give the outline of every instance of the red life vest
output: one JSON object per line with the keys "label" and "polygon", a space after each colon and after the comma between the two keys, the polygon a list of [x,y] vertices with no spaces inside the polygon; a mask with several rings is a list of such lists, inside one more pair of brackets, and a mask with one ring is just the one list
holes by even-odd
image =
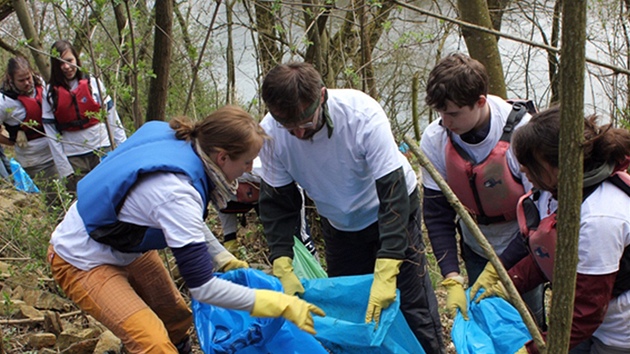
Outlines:
{"label": "red life vest", "polygon": [[99,103],[95,101],[92,95],[88,78],[79,80],[79,84],[74,90],[70,91],[60,86],[54,88],[57,95],[57,106],[54,114],[58,131],[75,131],[85,129],[98,124],[99,120],[92,116],[87,118],[86,113],[89,112],[98,113],[101,107]]}
{"label": "red life vest", "polygon": [[450,130],[445,152],[446,156],[446,175],[447,183],[462,203],[476,218],[479,224],[489,224],[509,220],[514,220],[516,216],[516,206],[520,198],[524,193],[522,182],[511,173],[506,156],[512,131],[526,113],[526,106],[519,104],[514,104],[503,130],[500,140],[484,161],[477,163],[459,146],[452,142]]}
{"label": "red life vest", "polygon": [[[517,217],[521,233],[526,237],[529,250],[539,268],[551,283],[553,280],[553,273],[557,236],[557,231],[556,227],[557,219],[555,212],[540,220],[540,215],[535,203],[535,194],[532,200],[532,191],[527,194],[522,196],[517,207]],[[630,246],[626,246],[620,260],[619,267],[613,288],[613,298],[624,292],[630,290]],[[617,171],[607,179],[609,181],[619,188],[630,197],[630,175],[624,171]],[[601,183],[585,190],[583,197],[584,201]]]}
{"label": "red life vest", "polygon": [[24,107],[26,113],[23,122],[19,125],[12,126],[5,123],[4,124],[9,134],[9,139],[15,142],[18,130],[22,128],[28,140],[32,140],[43,137],[45,136],[39,132],[44,132],[42,124],[42,98],[43,86],[35,86],[36,95],[33,97],[17,94],[13,92],[2,92],[6,95],[11,98],[19,101]]}

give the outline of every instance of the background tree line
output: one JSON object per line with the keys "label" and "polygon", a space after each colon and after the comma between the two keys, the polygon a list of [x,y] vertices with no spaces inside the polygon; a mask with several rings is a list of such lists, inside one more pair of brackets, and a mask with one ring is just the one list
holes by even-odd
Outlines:
{"label": "background tree line", "polygon": [[[558,74],[562,1],[461,0],[457,1],[376,1],[372,0],[330,1],[229,0],[155,1],[98,0],[94,1],[32,0],[0,0],[1,63],[17,52],[30,56],[43,76],[47,79],[50,45],[57,39],[70,39],[81,52],[84,65],[91,74],[101,77],[116,100],[121,117],[129,128],[138,128],[145,120],[164,119],[181,114],[199,117],[226,103],[241,104],[258,118],[265,112],[258,95],[260,83],[265,73],[277,63],[289,60],[301,60],[313,63],[321,71],[327,87],[351,87],[365,91],[382,102],[400,135],[413,130],[416,137],[432,117],[422,103],[425,77],[442,54],[456,50],[466,51],[487,66],[492,80],[491,92],[503,97],[531,98],[542,108],[559,99]],[[587,102],[589,111],[605,114],[615,120],[624,120],[628,112],[628,78],[630,33],[628,27],[630,0],[605,0],[590,2],[587,43]]]}

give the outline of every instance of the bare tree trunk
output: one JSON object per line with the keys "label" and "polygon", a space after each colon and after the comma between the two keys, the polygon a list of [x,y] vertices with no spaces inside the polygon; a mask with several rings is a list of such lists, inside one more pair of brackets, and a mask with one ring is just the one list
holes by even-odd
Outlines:
{"label": "bare tree trunk", "polygon": [[[506,7],[510,4],[511,0],[487,0],[487,4],[489,11],[490,19],[491,17],[492,28],[498,31],[501,31],[502,17]],[[497,40],[501,39],[497,36]]]}
{"label": "bare tree trunk", "polygon": [[[626,63],[626,67],[630,67],[630,39],[628,35],[628,30],[625,24],[630,23],[630,0],[624,0],[625,6],[625,11],[622,15],[626,20],[624,26],[625,30],[626,48],[627,49],[626,56],[627,60]],[[625,111],[630,113],[630,94],[627,94],[626,97]],[[630,75],[626,75],[626,87],[627,91],[630,91]],[[626,119],[630,120],[630,115],[626,115]]]}
{"label": "bare tree trunk", "polygon": [[47,56],[43,54],[44,52],[40,38],[31,20],[31,16],[24,0],[13,0],[12,4],[17,16],[25,36],[29,43],[32,55],[35,61],[37,67],[44,80],[48,81],[50,78],[50,62]]}
{"label": "bare tree trunk", "polygon": [[[551,84],[551,92],[550,103],[553,104],[558,102],[560,98],[560,80],[558,72],[559,61],[556,53],[554,52],[548,51],[549,80]],[[558,47],[560,34],[560,20],[562,9],[563,0],[557,0],[554,6],[554,14],[552,27],[551,46],[554,47]]]}
{"label": "bare tree trunk", "polygon": [[173,20],[173,1],[157,1],[155,4],[155,14],[156,18],[153,61],[152,68],[155,75],[150,81],[150,85],[146,121],[155,120],[165,120],[166,110],[166,105],[168,94],[168,89],[172,44],[171,39]]}
{"label": "bare tree trunk", "polygon": [[189,90],[184,108],[184,114],[186,114],[193,95],[194,90],[198,72],[210,37],[211,33],[212,33],[214,24],[219,10],[221,5],[221,0],[216,0],[216,4],[214,12],[210,23],[197,61],[193,68],[193,71],[190,85]]}
{"label": "bare tree trunk", "polygon": [[190,35],[187,28],[188,25],[187,22],[179,8],[177,1],[173,0],[174,11],[175,17],[179,25],[180,29],[182,33],[182,38],[184,42],[186,51],[190,65],[191,71],[194,67],[197,56],[195,48],[195,45],[191,39]]}
{"label": "bare tree trunk", "polygon": [[233,0],[229,0],[225,3],[226,7],[226,14],[227,36],[226,61],[227,69],[227,81],[226,104],[235,104],[236,100],[235,66],[234,57],[233,34],[233,7],[236,2]]}
{"label": "bare tree trunk", "polygon": [[14,12],[14,8],[12,4],[12,0],[0,0],[0,22],[2,21]]}
{"label": "bare tree trunk", "polygon": [[371,57],[372,47],[368,30],[368,16],[367,5],[365,1],[361,0],[359,3],[359,17],[361,40],[361,65],[360,65],[363,82],[363,91],[367,93],[375,99],[378,99],[378,95],[376,90],[374,76],[374,71],[372,63],[372,55]]}
{"label": "bare tree trunk", "polygon": [[412,92],[411,96],[412,100],[412,122],[414,134],[415,141],[420,141],[421,137],[421,134],[419,122],[418,100],[419,90],[420,92],[419,85],[419,79],[420,73],[416,72],[412,79]]}
{"label": "bare tree trunk", "polygon": [[102,10],[105,3],[99,2],[90,2],[89,6],[91,10],[89,16],[84,17],[83,21],[78,29],[76,30],[74,39],[72,43],[77,52],[80,53],[89,46],[90,38],[95,28],[92,24],[95,20],[99,21],[102,16]]}
{"label": "bare tree trunk", "polygon": [[303,2],[304,17],[304,21],[310,45],[307,49],[304,60],[310,63],[320,72],[323,77],[327,75],[328,69],[326,58],[328,51],[328,44],[326,32],[326,24],[328,20],[328,16],[329,12],[328,7],[322,7],[318,6],[318,1],[307,0]]}
{"label": "bare tree trunk", "polygon": [[[134,125],[137,130],[142,124],[142,109],[140,105],[138,81],[138,58],[134,25],[131,19],[131,12],[129,4],[129,1],[125,1],[125,10],[126,16],[129,26],[129,44],[130,50],[126,49],[124,57],[127,58],[124,65],[128,65],[130,69],[127,75],[126,80],[131,86],[133,90],[133,96],[132,100],[131,113]],[[123,39],[121,35],[121,46],[123,42]]]}
{"label": "bare tree trunk", "polygon": [[568,1],[563,5],[560,74],[561,123],[559,156],[558,217],[558,232],[556,249],[563,250],[555,254],[553,296],[549,322],[548,353],[568,353],[573,313],[576,281],[576,271],[578,260],[578,245],[582,198],[583,161],[584,103],[586,23],[587,0]]}
{"label": "bare tree trunk", "polygon": [[271,2],[254,0],[253,2],[255,15],[255,21],[257,29],[258,55],[258,61],[261,68],[261,76],[263,77],[277,64],[281,62],[281,54],[277,41],[277,35],[275,17],[279,15],[269,7],[273,4]]}
{"label": "bare tree trunk", "polygon": [[[462,26],[461,28],[470,56],[484,64],[490,77],[489,92],[503,98],[507,98],[507,92],[504,75],[497,43],[497,39],[494,35]],[[458,0],[457,2],[461,20],[487,28],[492,28],[492,26],[486,0]]]}

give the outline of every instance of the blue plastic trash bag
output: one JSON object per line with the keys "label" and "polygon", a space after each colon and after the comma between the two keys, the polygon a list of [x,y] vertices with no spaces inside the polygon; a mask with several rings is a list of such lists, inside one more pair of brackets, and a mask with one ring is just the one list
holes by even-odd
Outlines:
{"label": "blue plastic trash bag", "polygon": [[38,188],[35,184],[30,177],[18,162],[14,158],[10,158],[10,162],[14,184],[15,188],[20,191],[31,193],[38,193],[40,192]]}
{"label": "blue plastic trash bag", "polygon": [[379,326],[375,329],[374,323],[365,324],[365,316],[373,275],[368,275],[336,277],[307,280],[302,280],[305,290],[303,299],[316,305],[323,309],[326,313],[326,317],[314,317],[316,337],[328,351],[337,354],[375,354],[400,353],[421,354],[425,352],[410,329],[400,309],[399,292],[395,301],[386,309],[382,311]]}
{"label": "blue plastic trash bag", "polygon": [[[527,341],[531,340],[531,336],[518,311],[508,302],[499,297],[488,297],[477,303],[469,300],[468,305],[469,321],[464,320],[459,310],[455,319],[451,333],[451,337],[458,354],[495,354],[514,353],[522,347]],[[466,293],[469,299],[470,288]],[[483,289],[478,293],[482,293]]]}
{"label": "blue plastic trash bag", "polygon": [[[310,334],[301,330],[292,323],[282,318],[259,318],[251,317],[247,312],[227,309],[199,302],[193,299],[192,304],[195,326],[199,342],[205,354],[218,353],[258,354],[279,353],[312,354],[327,354],[319,342]],[[216,276],[251,288],[268,289],[282,291],[282,287],[278,279],[255,269],[238,269],[222,274],[217,273]]]}

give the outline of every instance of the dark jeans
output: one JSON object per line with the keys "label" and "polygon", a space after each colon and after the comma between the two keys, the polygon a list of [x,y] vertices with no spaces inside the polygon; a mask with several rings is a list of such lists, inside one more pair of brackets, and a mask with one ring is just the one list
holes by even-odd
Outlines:
{"label": "dark jeans", "polygon": [[[541,329],[546,330],[546,326],[544,304],[544,285],[541,284],[532,290],[526,293],[521,295],[524,302],[528,307],[535,321]],[[469,286],[472,286],[479,276],[485,267],[488,261],[486,258],[482,257],[476,253],[462,241],[462,254],[467,272]]]}
{"label": "dark jeans", "polygon": [[54,205],[61,205],[61,201],[58,197],[58,193],[54,183],[54,180],[59,178],[56,167],[53,160],[49,161],[39,165],[28,167],[23,167],[26,172],[40,189],[40,192],[44,194],[47,207],[50,207]]}
{"label": "dark jeans", "polygon": [[[407,229],[407,233],[409,245],[405,253],[405,260],[402,264],[397,279],[397,286],[401,294],[401,310],[410,328],[424,349],[427,354],[445,353],[445,349],[442,336],[442,328],[439,317],[437,301],[428,272],[425,254],[425,247],[421,239],[420,214],[418,209],[410,217]],[[373,273],[376,258],[376,254],[380,247],[378,225],[375,223],[362,230],[355,232],[345,232],[335,229],[326,219],[322,217],[322,229],[326,245],[327,272],[329,276],[361,275]]]}
{"label": "dark jeans", "polygon": [[3,147],[0,144],[0,178],[7,178],[12,173],[9,159],[5,155]]}
{"label": "dark jeans", "polygon": [[76,194],[77,185],[80,180],[99,164],[101,160],[101,156],[111,151],[110,147],[103,147],[105,148],[100,148],[95,152],[91,152],[80,155],[68,157],[68,160],[73,168],[74,172],[74,176],[72,178],[68,178],[66,186],[67,190],[73,194]]}

